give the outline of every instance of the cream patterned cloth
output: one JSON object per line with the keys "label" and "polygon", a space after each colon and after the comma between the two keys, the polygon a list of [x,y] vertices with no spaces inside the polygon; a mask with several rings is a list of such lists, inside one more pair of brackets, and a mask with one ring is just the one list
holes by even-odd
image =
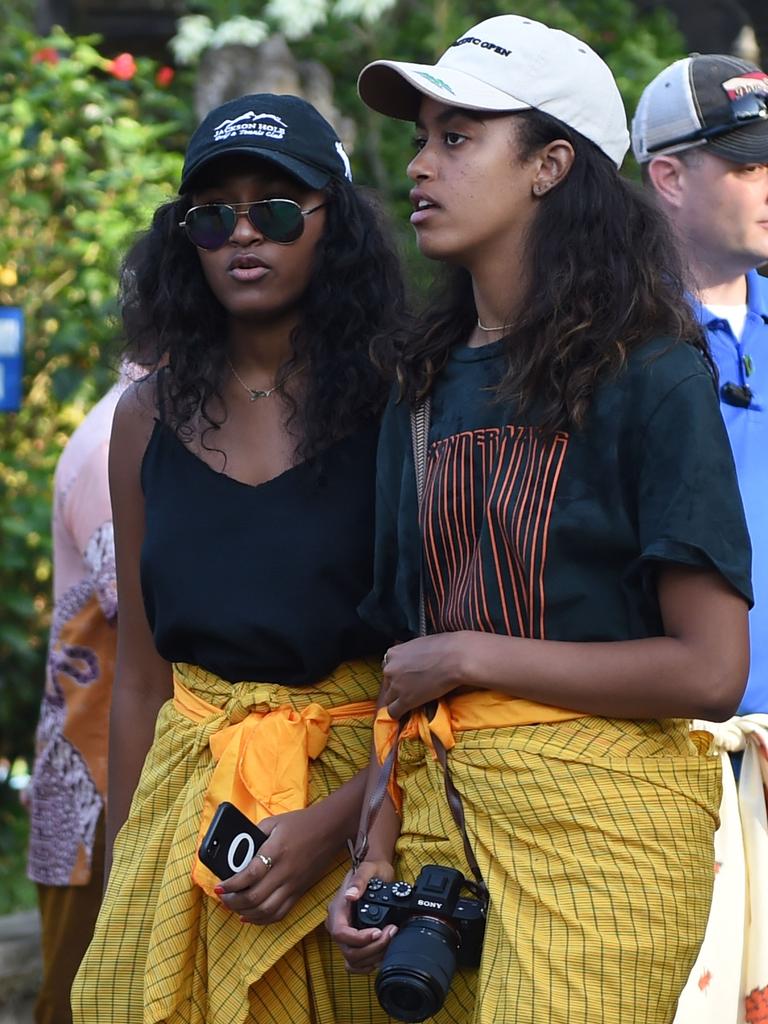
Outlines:
{"label": "cream patterned cloth", "polygon": [[[674,1024],[762,1024],[768,1020],[768,816],[766,804],[766,788],[768,784],[768,714],[735,717],[724,723],[694,722],[692,727],[712,733],[723,768],[723,795],[720,813],[721,825],[715,836],[716,877],[711,912],[703,945],[680,1000]],[[737,785],[728,754],[744,750],[740,779]]]}

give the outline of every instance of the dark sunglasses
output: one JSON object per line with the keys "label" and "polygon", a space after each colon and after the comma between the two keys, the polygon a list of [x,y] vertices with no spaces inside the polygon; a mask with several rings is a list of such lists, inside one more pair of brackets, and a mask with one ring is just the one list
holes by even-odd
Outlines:
{"label": "dark sunglasses", "polygon": [[232,236],[239,216],[246,214],[253,227],[271,241],[281,244],[289,244],[298,240],[304,232],[304,218],[327,204],[323,203],[303,211],[297,202],[287,199],[271,199],[257,202],[236,204],[212,203],[192,207],[186,214],[185,219],[178,226],[184,228],[188,238],[196,247],[207,250],[216,250],[225,245]]}
{"label": "dark sunglasses", "polygon": [[688,134],[671,139],[647,148],[647,152],[651,153],[686,142],[705,141],[725,135],[748,124],[768,120],[768,93],[752,92],[730,100],[731,120],[709,128],[705,127]]}

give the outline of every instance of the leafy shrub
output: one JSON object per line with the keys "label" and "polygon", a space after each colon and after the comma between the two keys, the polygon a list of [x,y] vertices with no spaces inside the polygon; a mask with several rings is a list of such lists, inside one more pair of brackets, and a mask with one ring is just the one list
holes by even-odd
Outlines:
{"label": "leafy shrub", "polygon": [[[67,438],[92,402],[110,386],[116,350],[116,272],[123,251],[159,201],[174,193],[180,169],[180,137],[190,130],[191,109],[174,91],[155,82],[159,70],[154,62],[125,55],[110,62],[98,53],[95,39],[74,39],[59,31],[44,41],[12,23],[5,27],[0,71],[0,304],[23,308],[26,324],[24,399],[20,413],[0,415],[0,756],[29,755],[42,683],[51,589],[50,499],[53,468]],[[157,81],[168,83],[167,71]]]}

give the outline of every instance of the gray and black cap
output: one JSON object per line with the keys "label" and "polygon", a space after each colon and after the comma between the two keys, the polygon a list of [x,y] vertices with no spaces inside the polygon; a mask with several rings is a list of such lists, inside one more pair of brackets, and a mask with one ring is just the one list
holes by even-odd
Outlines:
{"label": "gray and black cap", "polygon": [[715,54],[703,55],[695,54],[671,64],[644,89],[632,123],[632,147],[637,161],[642,164],[660,155],[671,154],[702,146],[719,156],[739,164],[768,163],[768,75],[756,65],[728,55]]}

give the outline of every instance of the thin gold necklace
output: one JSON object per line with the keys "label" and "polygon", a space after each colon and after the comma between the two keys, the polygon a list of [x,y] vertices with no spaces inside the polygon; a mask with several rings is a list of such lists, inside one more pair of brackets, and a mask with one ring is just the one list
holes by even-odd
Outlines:
{"label": "thin gold necklace", "polygon": [[227,362],[232,373],[236,379],[248,393],[252,402],[262,398],[268,398],[274,393],[282,388],[286,383],[290,379],[297,374],[304,368],[302,365],[296,367],[281,380],[268,389],[255,389],[250,387],[240,376],[227,356]]}

